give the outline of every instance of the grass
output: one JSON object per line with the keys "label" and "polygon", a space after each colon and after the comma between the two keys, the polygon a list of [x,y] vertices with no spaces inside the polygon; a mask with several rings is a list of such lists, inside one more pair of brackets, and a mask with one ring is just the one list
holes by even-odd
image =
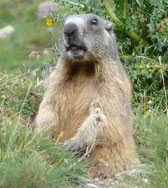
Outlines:
{"label": "grass", "polygon": [[73,154],[64,150],[64,149],[57,145],[53,133],[37,133],[34,128],[30,123],[30,119],[36,114],[40,99],[36,98],[30,94],[31,91],[42,92],[41,86],[37,86],[36,82],[32,80],[29,76],[24,75],[16,76],[11,76],[0,74],[0,188],[30,188],[34,187],[43,188],[43,187],[48,188],[65,186],[71,187],[72,184],[77,184],[82,183],[81,177],[87,176],[86,165],[79,163]]}
{"label": "grass", "polygon": [[139,154],[142,162],[151,165],[153,169],[150,173],[149,171],[149,175],[151,182],[151,188],[167,188],[168,186],[168,116],[165,114],[158,112],[154,111],[152,112],[146,112],[145,114],[139,113],[136,114],[136,128],[135,137]]}

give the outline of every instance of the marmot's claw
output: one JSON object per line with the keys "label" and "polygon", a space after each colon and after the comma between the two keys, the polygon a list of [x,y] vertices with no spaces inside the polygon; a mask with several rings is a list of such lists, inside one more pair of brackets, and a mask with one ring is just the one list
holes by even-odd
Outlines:
{"label": "marmot's claw", "polygon": [[82,141],[78,141],[75,139],[71,139],[67,141],[66,141],[63,146],[65,149],[73,152],[78,151],[84,149],[84,143]]}

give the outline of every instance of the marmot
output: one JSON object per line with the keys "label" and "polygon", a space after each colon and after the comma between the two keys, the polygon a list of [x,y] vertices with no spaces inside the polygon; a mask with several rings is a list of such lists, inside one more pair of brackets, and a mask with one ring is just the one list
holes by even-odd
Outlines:
{"label": "marmot", "polygon": [[111,177],[117,173],[131,168],[138,162],[138,158],[136,154],[134,141],[132,135],[132,123],[131,100],[131,86],[129,78],[119,59],[115,36],[113,32],[113,24],[106,21],[97,15],[91,14],[82,14],[69,16],[65,18],[64,27],[60,42],[61,55],[55,69],[49,78],[48,88],[40,105],[39,111],[36,120],[38,130],[56,130],[56,134],[67,149],[74,151],[78,151],[82,150],[87,152],[87,158],[91,167],[91,171],[95,177]]}

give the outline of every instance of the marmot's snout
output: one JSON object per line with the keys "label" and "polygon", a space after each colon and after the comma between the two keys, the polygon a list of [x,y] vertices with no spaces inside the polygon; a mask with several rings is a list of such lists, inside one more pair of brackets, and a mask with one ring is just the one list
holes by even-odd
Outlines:
{"label": "marmot's snout", "polygon": [[64,41],[65,51],[66,49],[67,54],[69,57],[70,58],[80,59],[84,58],[84,55],[87,50],[86,46],[84,44],[79,36],[80,35],[79,32],[78,26],[74,23],[68,23],[64,25],[63,35]]}
{"label": "marmot's snout", "polygon": [[63,30],[64,34],[64,38],[69,45],[73,43],[73,41],[75,41],[77,37],[78,33],[78,29],[76,25],[72,23],[68,24],[67,23],[64,27],[64,32]]}

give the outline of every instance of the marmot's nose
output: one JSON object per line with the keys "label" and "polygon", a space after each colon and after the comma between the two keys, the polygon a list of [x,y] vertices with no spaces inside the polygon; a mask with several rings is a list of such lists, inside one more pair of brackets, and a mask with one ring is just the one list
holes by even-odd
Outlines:
{"label": "marmot's nose", "polygon": [[76,25],[72,23],[68,23],[70,24],[66,24],[64,27],[64,31],[63,31],[65,36],[67,36],[70,40],[70,38],[75,36],[77,33],[78,29]]}

